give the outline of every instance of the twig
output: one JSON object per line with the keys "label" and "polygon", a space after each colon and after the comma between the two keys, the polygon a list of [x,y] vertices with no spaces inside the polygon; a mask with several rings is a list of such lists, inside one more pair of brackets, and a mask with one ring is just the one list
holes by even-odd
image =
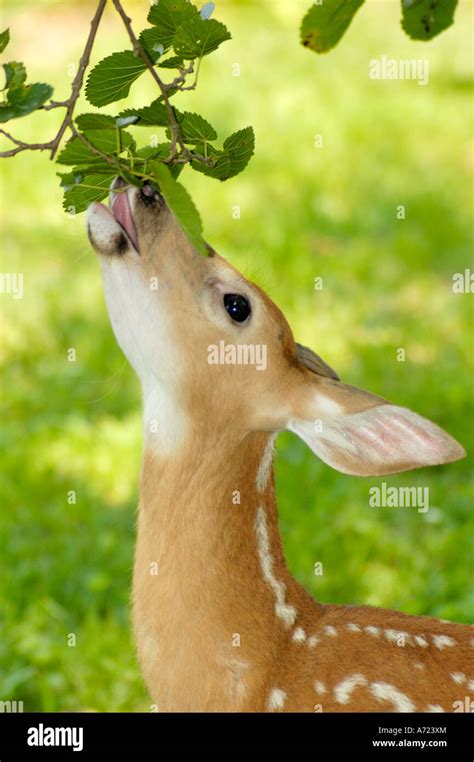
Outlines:
{"label": "twig", "polygon": [[80,94],[82,88],[85,71],[89,63],[91,52],[99,24],[106,4],[106,0],[99,0],[98,6],[91,22],[91,26],[84,50],[79,62],[78,70],[72,84],[71,94],[68,102],[66,114],[54,140],[50,158],[53,159],[57,151],[62,138],[66,129],[72,125],[72,117],[76,102]]}
{"label": "twig", "polygon": [[67,107],[69,104],[69,100],[61,101],[55,101],[51,100],[48,104],[45,104],[39,108],[42,110],[50,110],[61,107]]}
{"label": "twig", "polygon": [[[25,150],[51,150],[50,159],[53,159],[56,154],[63,136],[67,128],[70,128],[74,135],[81,137],[75,129],[72,119],[74,109],[82,88],[85,72],[90,60],[90,56],[99,24],[106,4],[106,0],[99,0],[95,14],[91,21],[91,26],[84,50],[80,59],[77,72],[72,85],[70,97],[65,101],[52,101],[48,104],[41,106],[44,111],[60,107],[66,107],[66,113],[57,133],[52,140],[42,143],[26,143],[15,138],[5,131],[0,129],[1,133],[15,144],[16,148],[0,152],[0,158],[12,157]],[[89,148],[106,160],[110,159],[89,143]],[[113,164],[113,159],[108,162]]]}
{"label": "twig", "polygon": [[[119,168],[119,162],[98,149],[81,133],[76,128],[73,121],[73,112],[83,86],[84,76],[89,63],[92,48],[107,0],[99,0],[96,11],[91,21],[89,33],[84,50],[79,61],[78,70],[72,84],[70,97],[64,101],[51,101],[41,107],[44,111],[62,107],[66,108],[66,113],[54,139],[43,143],[26,143],[15,138],[3,130],[0,132],[15,144],[15,148],[0,152],[0,157],[9,157],[26,150],[51,150],[50,159],[55,157],[65,132],[68,129],[93,153],[115,168]],[[174,80],[168,83],[163,82],[154,68],[154,64],[140,44],[132,29],[131,20],[124,11],[120,0],[111,0],[124,24],[136,55],[142,59],[161,91],[162,99],[167,111],[172,138],[171,140],[170,153],[165,162],[186,163],[190,161],[198,161],[209,166],[213,166],[213,160],[187,148],[183,139],[174,109],[169,99],[175,90],[190,90],[195,88],[199,71],[199,63],[194,83],[188,87],[183,87],[186,76],[194,71],[194,62],[190,63],[186,69],[180,69],[180,75]]]}
{"label": "twig", "polygon": [[189,65],[186,69],[180,69],[180,75],[170,82],[165,84],[167,91],[173,89],[186,90],[190,90],[195,89],[196,85],[196,79],[191,86],[187,87],[180,87],[180,85],[184,83],[187,75],[194,73],[194,63],[192,60]]}
{"label": "twig", "polygon": [[78,138],[93,154],[98,156],[106,162],[115,168],[117,168],[118,164],[116,160],[104,153],[90,142],[85,136],[77,130],[73,122],[68,125],[74,137]]}
{"label": "twig", "polygon": [[135,54],[141,58],[150,72],[161,91],[164,104],[167,110],[172,136],[172,141],[170,151],[170,155],[167,161],[170,162],[176,157],[176,147],[178,144],[183,154],[188,154],[188,150],[185,146],[180,133],[179,127],[174,110],[168,98],[168,89],[166,84],[161,80],[154,67],[152,62],[140,44],[133,31],[131,24],[131,20],[125,12],[121,4],[120,0],[112,0],[114,6],[121,17],[126,29],[134,50]]}
{"label": "twig", "polygon": [[3,129],[0,129],[0,134],[2,134],[15,144],[16,148],[0,152],[0,157],[4,158],[14,156],[24,150],[50,150],[53,144],[53,140],[46,143],[40,143],[32,144],[21,141],[15,138]]}
{"label": "twig", "polygon": [[[178,145],[181,151],[180,159],[178,163],[186,163],[192,159],[203,163],[212,166],[213,161],[197,153],[191,151],[185,146],[176,117],[173,107],[169,100],[168,91],[174,87],[173,81],[167,84],[163,82],[157,73],[152,62],[147,54],[140,44],[133,31],[131,24],[131,20],[125,12],[121,4],[120,0],[112,0],[114,6],[121,17],[125,26],[135,54],[141,58],[150,72],[158,86],[162,94],[162,99],[167,111],[168,115],[172,138],[170,150],[170,154],[164,163],[170,163],[176,160],[177,154],[176,146]],[[192,64],[190,64],[190,71],[192,71]]]}

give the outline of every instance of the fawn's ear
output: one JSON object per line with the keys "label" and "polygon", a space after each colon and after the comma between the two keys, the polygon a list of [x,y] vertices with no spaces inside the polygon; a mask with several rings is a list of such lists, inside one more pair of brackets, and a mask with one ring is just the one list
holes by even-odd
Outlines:
{"label": "fawn's ear", "polygon": [[303,370],[303,382],[297,385],[290,400],[291,416],[286,428],[295,433],[327,464],[346,474],[365,476],[383,475],[457,460],[465,455],[463,448],[448,434],[432,422],[407,409],[393,405],[382,398],[339,382],[332,375],[311,369],[304,360],[302,364],[311,371]]}

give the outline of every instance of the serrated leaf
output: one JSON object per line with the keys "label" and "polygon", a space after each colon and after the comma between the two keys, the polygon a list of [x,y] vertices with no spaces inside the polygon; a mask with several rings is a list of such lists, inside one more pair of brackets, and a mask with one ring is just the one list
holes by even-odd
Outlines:
{"label": "serrated leaf", "polygon": [[97,113],[87,113],[79,115],[75,120],[77,126],[81,132],[88,130],[99,130],[106,129],[110,130],[116,127],[114,117],[108,115]]}
{"label": "serrated leaf", "polygon": [[214,165],[210,167],[196,161],[191,164],[192,168],[208,176],[224,181],[240,173],[247,165],[254,152],[255,146],[255,139],[252,127],[247,127],[234,133],[225,140],[221,151],[211,151],[211,155],[217,157]]}
{"label": "serrated leaf", "polygon": [[3,64],[5,76],[5,85],[3,89],[11,88],[21,85],[23,85],[26,79],[26,69],[23,63],[14,61]]}
{"label": "serrated leaf", "polygon": [[231,38],[231,35],[223,23],[213,19],[203,20],[199,17],[198,19],[183,23],[174,36],[173,47],[176,54],[187,60],[193,60],[207,55],[217,49],[221,43]]}
{"label": "serrated leaf", "polygon": [[[95,154],[90,148],[81,141],[79,137],[73,137],[66,145],[57,158],[57,163],[68,165],[82,165],[103,163],[103,159]],[[117,140],[117,129],[108,130],[103,129],[101,130],[90,130],[84,134],[87,140],[96,148],[108,155],[117,155],[118,151]],[[135,146],[135,142],[130,134],[122,130],[121,133],[121,143],[122,149],[129,148],[134,151]]]}
{"label": "serrated leaf", "polygon": [[133,109],[126,109],[119,114],[120,119],[135,116],[139,119],[135,122],[136,126],[168,126],[168,115],[167,110],[160,96],[148,106],[141,108]]}
{"label": "serrated leaf", "polygon": [[177,117],[184,143],[192,144],[201,143],[203,144],[213,140],[217,139],[217,133],[210,123],[206,121],[203,117],[195,113],[185,111],[176,115]]}
{"label": "serrated leaf", "polygon": [[402,0],[402,26],[407,35],[413,39],[424,40],[429,40],[436,36],[449,27],[453,23],[457,0]]}
{"label": "serrated leaf", "polygon": [[68,173],[57,173],[57,176],[61,178],[60,185],[63,189],[68,190],[72,186],[79,183],[83,178],[82,174],[73,170],[72,172]]}
{"label": "serrated leaf", "polygon": [[7,27],[0,35],[0,53],[2,53],[6,48],[10,40],[10,37],[9,30]]}
{"label": "serrated leaf", "polygon": [[175,216],[179,224],[187,236],[194,247],[203,255],[207,255],[207,248],[202,236],[202,223],[198,212],[190,196],[185,188],[178,182],[174,178],[166,165],[157,161],[150,162],[152,176],[156,178],[160,190],[168,206]]}
{"label": "serrated leaf", "polygon": [[154,27],[150,27],[141,32],[138,39],[140,44],[154,62],[158,61],[167,49],[168,51],[168,46],[165,46],[162,41],[159,30]]}
{"label": "serrated leaf", "polygon": [[[95,201],[100,201],[108,196],[110,186],[117,173],[112,171],[109,175],[101,174],[81,175],[81,181],[68,187],[64,194],[63,203],[63,207],[66,211],[70,211],[72,207],[75,214],[85,211],[90,204]],[[66,174],[66,178],[72,176]]]}
{"label": "serrated leaf", "polygon": [[101,60],[92,70],[89,76],[86,87],[86,97],[92,105],[103,106],[124,98],[128,95],[132,84],[146,69],[145,63],[130,50],[115,53]]}
{"label": "serrated leaf", "polygon": [[172,56],[167,59],[159,61],[157,65],[161,68],[178,69],[184,67],[184,60],[177,56]]}
{"label": "serrated leaf", "polygon": [[155,146],[145,146],[137,150],[136,157],[146,160],[151,159],[163,158],[167,158],[169,155],[171,143],[160,143]]}
{"label": "serrated leaf", "polygon": [[25,116],[34,111],[44,104],[52,95],[53,89],[50,85],[42,83],[36,83],[28,86],[20,85],[9,89],[7,93],[7,102],[0,104],[0,124],[11,119]]}
{"label": "serrated leaf", "polygon": [[315,4],[309,9],[302,22],[300,31],[302,44],[310,49],[319,53],[327,52],[337,44],[350,24],[355,14],[365,0],[324,0],[323,4]]}
{"label": "serrated leaf", "polygon": [[193,20],[199,20],[199,13],[196,7],[188,0],[160,0],[151,7],[148,16],[148,22],[154,25],[156,29],[155,36],[155,41],[161,43],[166,50],[172,45],[174,37],[178,29],[183,22]]}
{"label": "serrated leaf", "polygon": [[83,181],[86,175],[96,175],[100,174],[105,175],[110,175],[115,172],[114,176],[118,175],[118,170],[116,171],[109,165],[104,162],[103,164],[93,165],[74,167],[70,173],[56,173],[61,179],[60,185],[66,189],[70,186],[77,184]]}

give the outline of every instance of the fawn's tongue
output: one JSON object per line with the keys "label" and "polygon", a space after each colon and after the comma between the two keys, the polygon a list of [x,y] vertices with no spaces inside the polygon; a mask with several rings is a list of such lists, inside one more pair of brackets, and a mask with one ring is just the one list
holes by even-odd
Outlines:
{"label": "fawn's tongue", "polygon": [[113,192],[111,204],[111,210],[115,218],[125,231],[138,252],[138,243],[136,230],[128,198],[128,194],[126,190],[122,190],[119,192]]}

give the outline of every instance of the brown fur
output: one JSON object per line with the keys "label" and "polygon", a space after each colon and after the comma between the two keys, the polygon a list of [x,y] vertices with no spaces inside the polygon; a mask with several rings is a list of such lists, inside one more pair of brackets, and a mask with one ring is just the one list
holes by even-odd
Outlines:
{"label": "brown fur", "polygon": [[[375,699],[365,687],[358,687],[346,706],[335,701],[333,688],[346,677],[360,673],[370,682],[387,682],[409,696],[419,712],[439,704],[445,712],[474,694],[464,685],[454,684],[451,673],[472,671],[472,627],[370,607],[322,605],[314,601],[286,569],[279,533],[272,478],[261,501],[255,493],[255,472],[268,437],[253,433],[239,443],[233,435],[212,445],[212,426],[204,435],[199,453],[191,445],[179,462],[161,462],[154,455],[145,453],[140,485],[141,495],[133,587],[134,621],[139,657],[152,696],[161,711],[265,711],[271,690],[277,688],[287,693],[283,711],[393,711],[393,704]],[[287,586],[287,600],[298,611],[295,625],[287,628],[276,615],[274,594],[262,577],[254,530],[254,514],[260,501],[265,505],[276,577]],[[383,636],[346,630],[349,623],[422,635],[430,644],[425,648],[415,644],[411,636],[400,646]],[[319,643],[313,648],[291,640],[296,626],[303,628],[307,636],[318,635]],[[439,650],[431,638],[437,634],[453,637],[457,645]],[[239,485],[242,504],[232,504],[232,493]],[[322,695],[315,693],[315,681],[323,682],[328,692]],[[159,562],[158,576],[150,575],[150,562]],[[324,626],[336,627],[336,638],[325,634]],[[240,647],[232,646],[234,634],[240,635]],[[233,662],[245,662],[249,667],[240,670]]]}

